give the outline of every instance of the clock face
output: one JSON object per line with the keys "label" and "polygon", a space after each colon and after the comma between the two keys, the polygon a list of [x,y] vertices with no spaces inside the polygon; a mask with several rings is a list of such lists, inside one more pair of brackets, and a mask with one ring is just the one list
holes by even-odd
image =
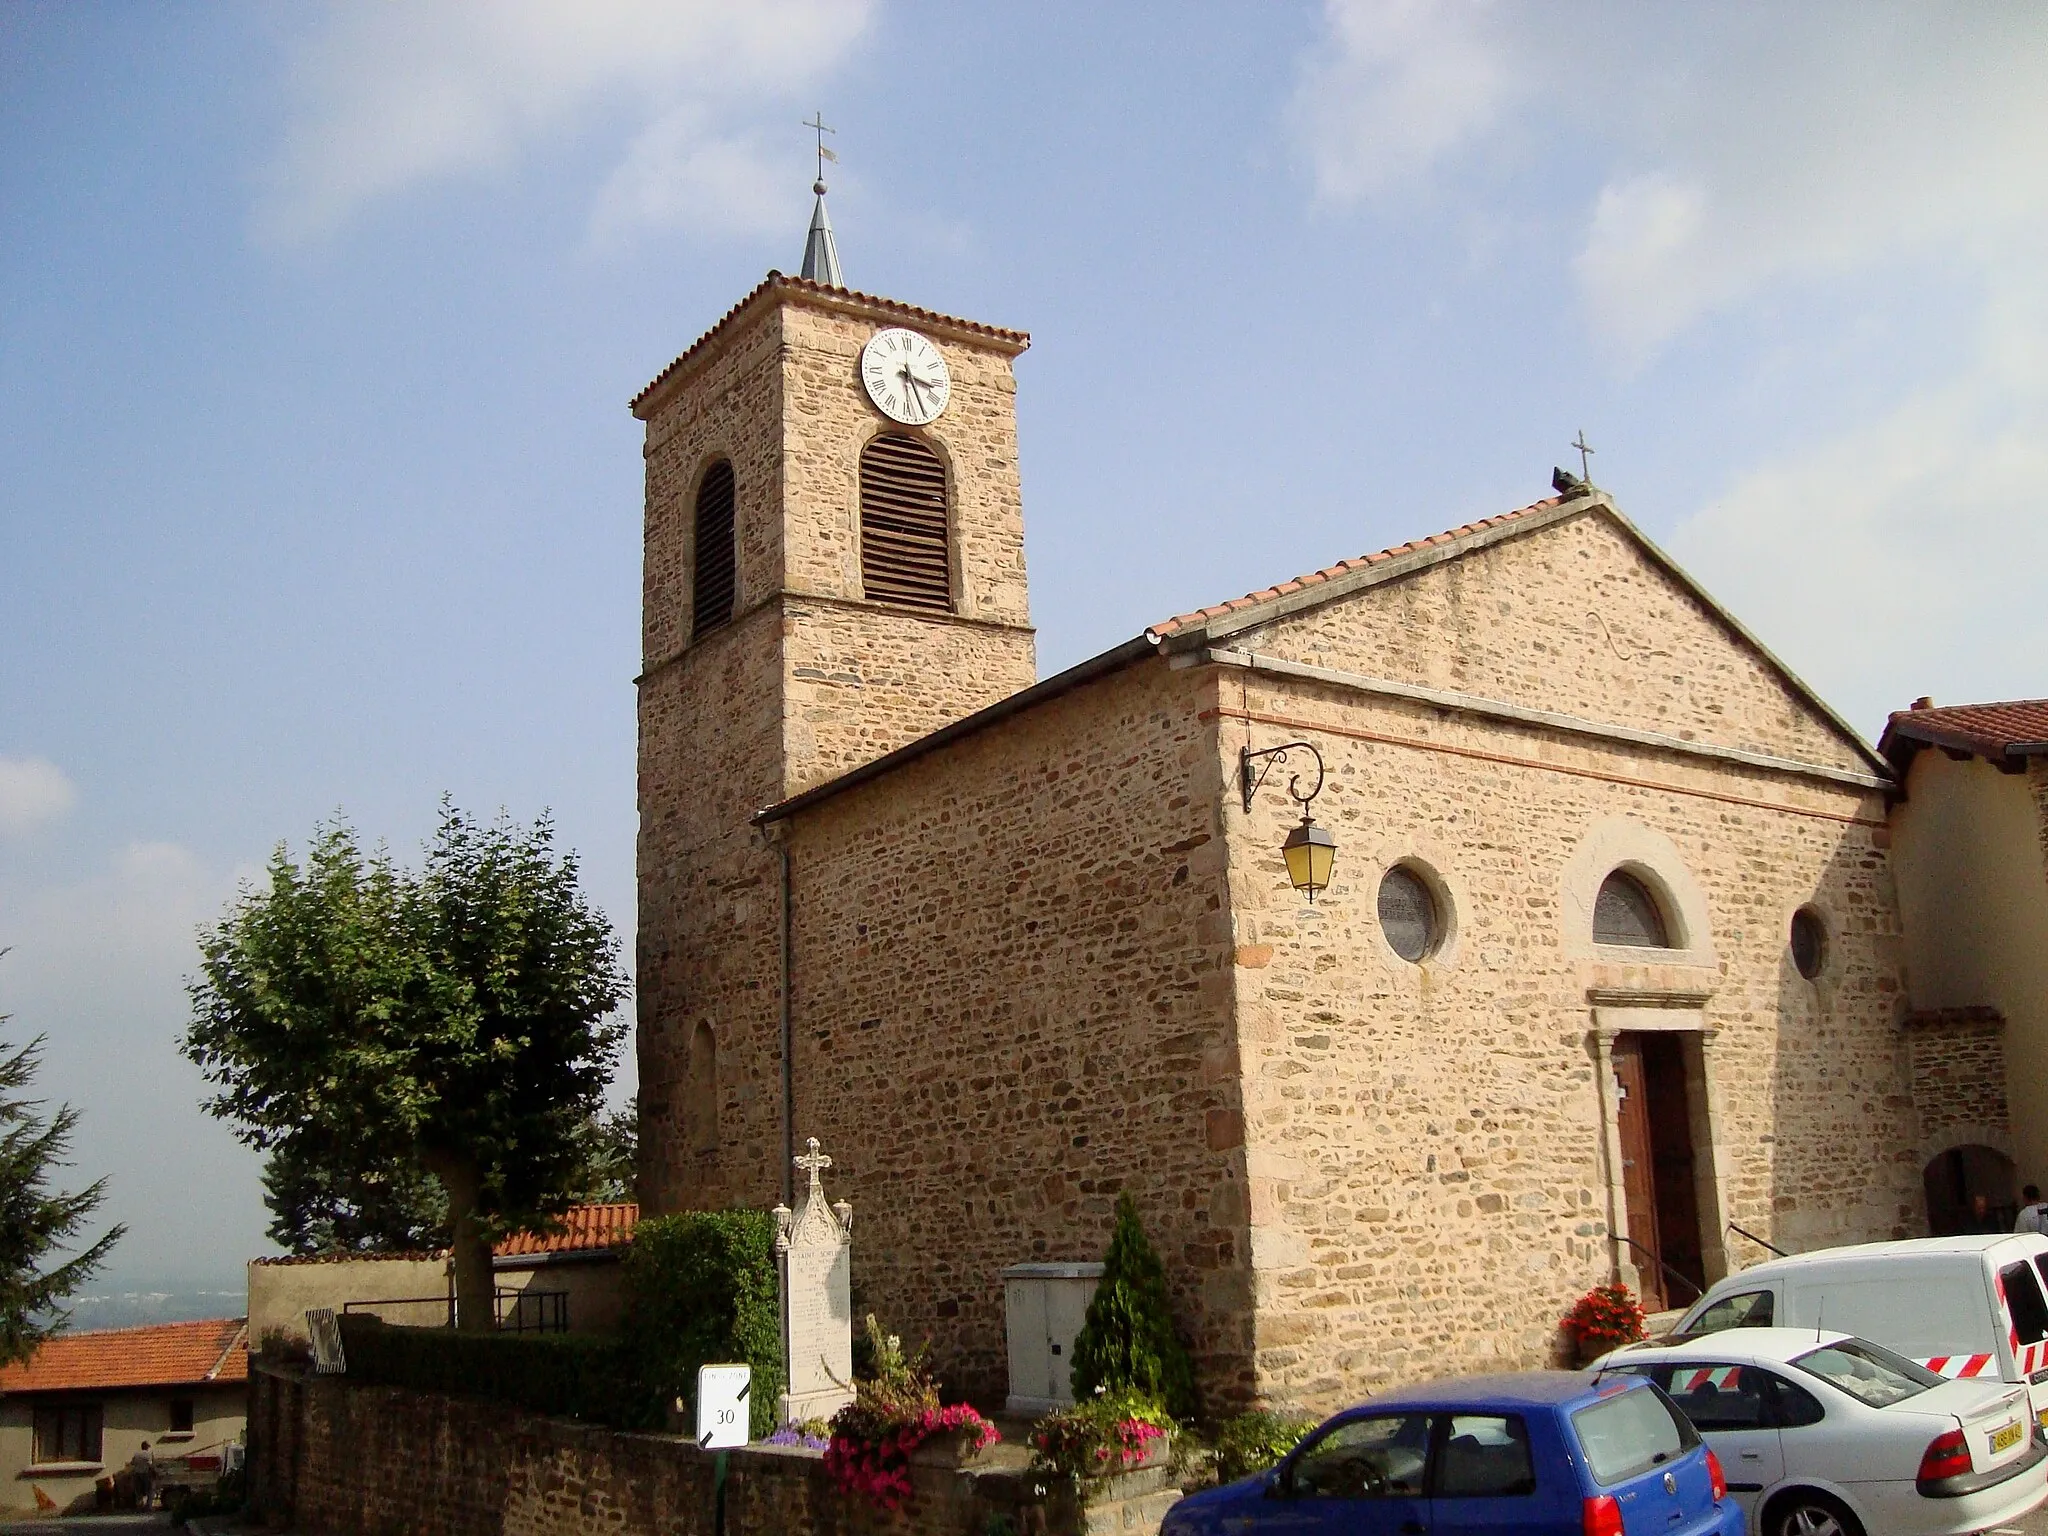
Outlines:
{"label": "clock face", "polygon": [[950,376],[945,361],[934,344],[922,335],[901,327],[879,330],[862,348],[860,370],[865,389],[877,408],[894,421],[914,425],[928,424],[942,413],[950,399]]}

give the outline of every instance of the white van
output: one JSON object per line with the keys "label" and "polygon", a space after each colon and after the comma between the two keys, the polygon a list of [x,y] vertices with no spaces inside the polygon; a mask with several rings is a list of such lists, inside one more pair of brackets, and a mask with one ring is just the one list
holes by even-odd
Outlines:
{"label": "white van", "polygon": [[1827,1249],[1769,1261],[1725,1278],[1713,1286],[1680,1320],[1671,1339],[1748,1326],[1826,1327],[1867,1338],[1946,1376],[2028,1384],[2036,1418],[2048,1430],[2048,1237],[2034,1234],[1994,1234],[1894,1241]]}

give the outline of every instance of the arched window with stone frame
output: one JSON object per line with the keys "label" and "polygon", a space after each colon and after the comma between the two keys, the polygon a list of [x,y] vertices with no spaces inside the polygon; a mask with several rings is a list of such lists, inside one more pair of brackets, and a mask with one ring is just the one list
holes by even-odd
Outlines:
{"label": "arched window with stone frame", "polygon": [[1649,881],[1626,869],[1616,869],[1608,874],[1598,890],[1593,915],[1593,937],[1597,944],[1638,948],[1673,949],[1671,922],[1665,902],[1660,900]]}

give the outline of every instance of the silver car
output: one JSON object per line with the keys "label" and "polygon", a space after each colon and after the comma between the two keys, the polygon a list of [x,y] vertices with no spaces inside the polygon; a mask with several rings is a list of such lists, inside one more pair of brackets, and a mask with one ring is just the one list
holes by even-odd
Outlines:
{"label": "silver car", "polygon": [[1740,1328],[1666,1346],[1630,1346],[1604,1357],[1597,1370],[1648,1375],[1683,1410],[1722,1463],[1730,1492],[1744,1507],[1750,1536],[1963,1536],[2020,1518],[2048,1498],[2048,1440],[2035,1422],[2025,1387],[1994,1381],[1948,1379],[1866,1340],[1836,1332],[1802,1328]]}

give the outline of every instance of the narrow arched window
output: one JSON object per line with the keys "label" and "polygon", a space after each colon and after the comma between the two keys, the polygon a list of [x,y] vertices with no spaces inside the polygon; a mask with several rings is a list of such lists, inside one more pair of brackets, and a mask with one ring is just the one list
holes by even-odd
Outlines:
{"label": "narrow arched window", "polygon": [[941,610],[951,610],[950,565],[945,469],[937,456],[923,441],[888,432],[871,440],[862,452],[860,464],[861,562],[864,595],[874,601]]}
{"label": "narrow arched window", "polygon": [[689,1051],[685,1130],[692,1150],[699,1152],[715,1151],[719,1145],[719,1095],[715,1037],[709,1023],[699,1022],[692,1033]]}
{"label": "narrow arched window", "polygon": [[1668,930],[1663,913],[1656,899],[1641,881],[1621,870],[1608,875],[1598,892],[1594,914],[1594,938],[1597,943],[1631,947],[1670,948]]}
{"label": "narrow arched window", "polygon": [[720,459],[705,472],[696,500],[694,532],[692,608],[692,640],[699,639],[732,619],[736,593],[735,508],[735,481],[731,463]]}

